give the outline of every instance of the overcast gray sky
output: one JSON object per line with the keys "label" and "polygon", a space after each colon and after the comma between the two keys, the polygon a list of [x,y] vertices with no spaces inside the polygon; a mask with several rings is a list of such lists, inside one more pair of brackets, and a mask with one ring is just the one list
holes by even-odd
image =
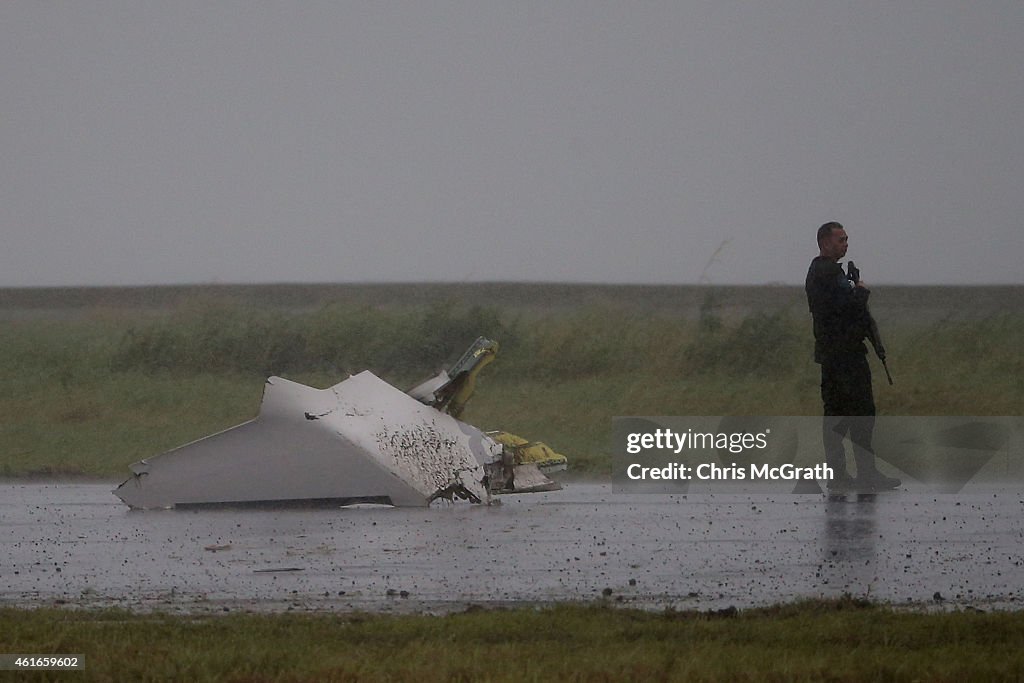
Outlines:
{"label": "overcast gray sky", "polygon": [[255,282],[500,280],[667,283],[800,283],[815,249],[814,229],[828,219],[846,223],[853,257],[868,283],[1024,283],[1024,4],[1020,0],[959,2],[949,0],[588,2],[451,2],[408,0],[389,2],[149,2],[4,0],[0,8],[0,286]]}

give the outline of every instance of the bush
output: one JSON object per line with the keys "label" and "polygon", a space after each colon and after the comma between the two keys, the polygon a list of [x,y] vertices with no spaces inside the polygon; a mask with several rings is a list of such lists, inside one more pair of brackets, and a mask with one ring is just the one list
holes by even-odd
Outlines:
{"label": "bush", "polygon": [[697,371],[732,374],[765,373],[777,373],[790,370],[805,359],[808,352],[807,341],[808,335],[797,330],[798,325],[785,310],[772,313],[759,312],[748,315],[736,326],[730,329],[720,325],[710,326],[703,325],[687,353],[687,357]]}

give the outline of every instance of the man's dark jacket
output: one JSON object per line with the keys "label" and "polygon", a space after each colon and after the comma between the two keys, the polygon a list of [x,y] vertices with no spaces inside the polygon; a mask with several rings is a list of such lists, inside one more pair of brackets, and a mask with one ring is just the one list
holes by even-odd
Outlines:
{"label": "man's dark jacket", "polygon": [[846,277],[841,266],[835,261],[820,256],[813,259],[807,274],[805,287],[809,308],[812,315],[815,341],[815,362],[822,363],[829,359],[851,354],[867,354],[867,349],[863,341],[866,337],[867,303],[870,291],[863,287],[857,287]]}

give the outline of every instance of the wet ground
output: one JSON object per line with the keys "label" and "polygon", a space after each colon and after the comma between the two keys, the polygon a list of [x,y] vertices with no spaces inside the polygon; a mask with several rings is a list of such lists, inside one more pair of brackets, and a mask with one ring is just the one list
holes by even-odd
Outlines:
{"label": "wet ground", "polygon": [[900,492],[830,499],[820,495],[652,495],[612,493],[609,485],[576,483],[558,492],[502,497],[500,506],[451,505],[421,509],[362,508],[358,509],[265,511],[242,510],[131,512],[110,493],[112,485],[0,483],[0,606],[58,605],[192,612],[251,610],[364,610],[377,612],[450,611],[470,606],[601,600],[644,608],[709,609],[757,606],[808,597],[836,597],[845,593],[900,605],[1018,609],[1024,605],[1024,494],[1018,491],[946,496]]}

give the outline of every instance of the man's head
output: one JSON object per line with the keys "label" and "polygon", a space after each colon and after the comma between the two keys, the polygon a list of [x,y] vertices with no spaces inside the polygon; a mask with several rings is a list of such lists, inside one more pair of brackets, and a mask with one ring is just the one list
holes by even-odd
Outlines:
{"label": "man's head", "polygon": [[848,244],[848,237],[846,231],[840,223],[836,222],[829,222],[824,224],[818,229],[817,236],[817,241],[819,248],[821,257],[837,261],[846,255]]}

